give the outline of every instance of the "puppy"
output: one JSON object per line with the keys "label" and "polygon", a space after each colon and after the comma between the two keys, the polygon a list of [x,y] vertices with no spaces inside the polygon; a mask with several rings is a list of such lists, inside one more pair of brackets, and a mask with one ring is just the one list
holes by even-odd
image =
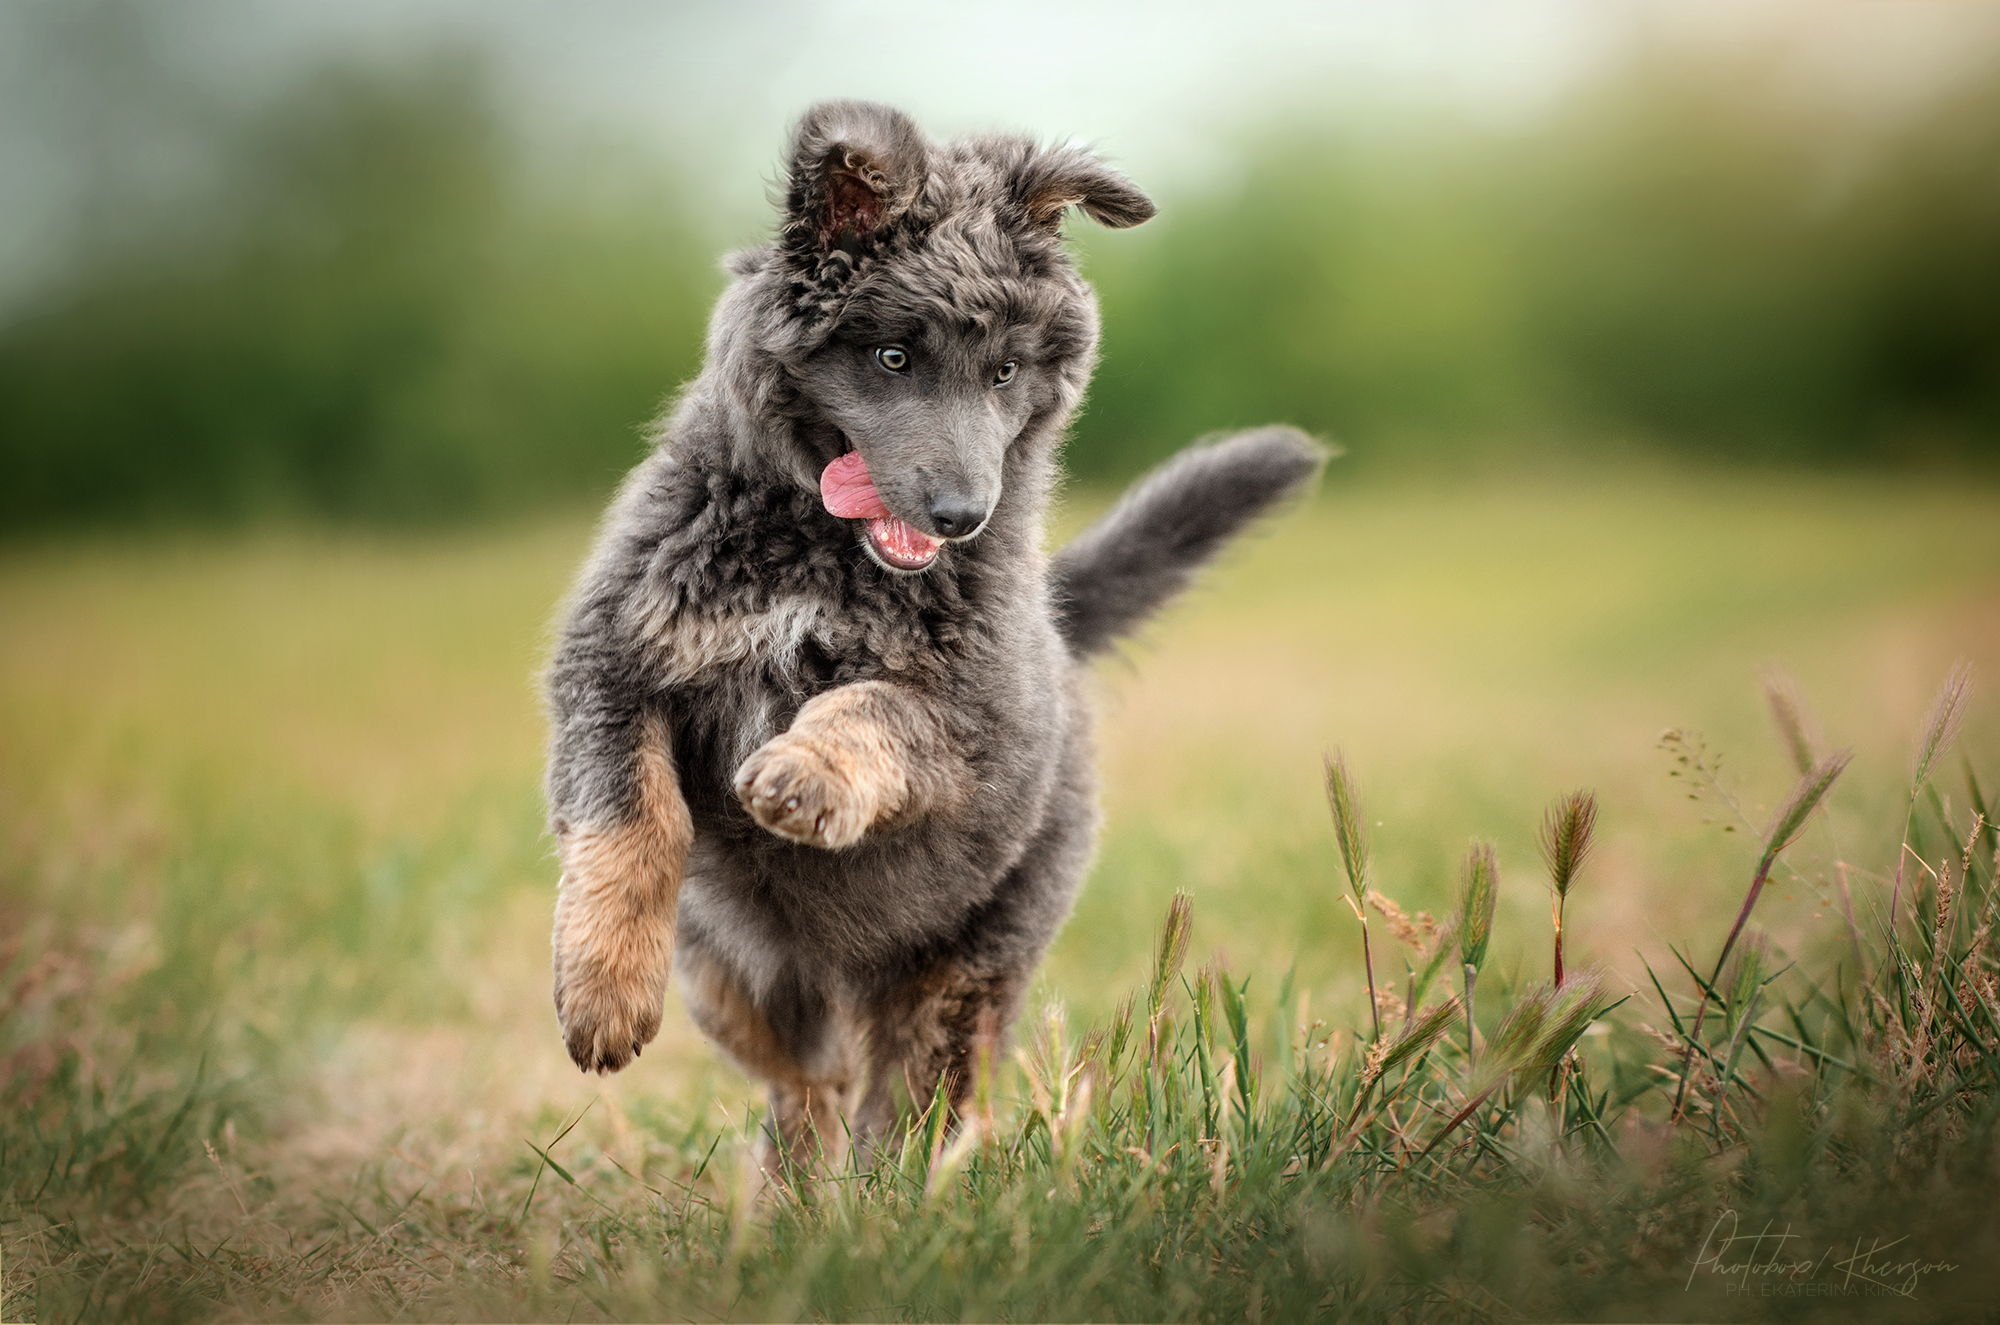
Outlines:
{"label": "puppy", "polygon": [[1066,916],[1093,849],[1096,814],[1084,664],[1170,597],[1236,531],[1309,481],[1324,453],[1299,432],[1277,426],[1184,452],[1138,485],[1101,521],[1048,560],[1042,530],[1065,425],[1086,389],[1099,333],[1095,300],[1065,251],[1060,226],[1070,208],[1114,229],[1147,221],[1155,209],[1143,192],[1086,150],[1002,136],[933,143],[905,115],[878,105],[834,101],[809,110],[793,136],[779,237],[731,258],[700,376],[685,389],[611,506],[574,592],[546,684],[553,731],[546,787],[562,870],[553,931],[555,1005],[570,1056],[584,1071],[618,1071],[656,1035],[670,968],[700,1028],[770,1089],[774,1162],[803,1161],[894,1125],[899,1097],[964,1099],[974,1039],[1011,1023],[1033,970]]}

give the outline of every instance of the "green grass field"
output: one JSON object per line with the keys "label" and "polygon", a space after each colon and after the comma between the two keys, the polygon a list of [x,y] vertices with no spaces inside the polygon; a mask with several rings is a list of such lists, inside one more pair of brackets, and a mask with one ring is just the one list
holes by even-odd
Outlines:
{"label": "green grass field", "polygon": [[[670,1008],[659,1044],[617,1078],[582,1078],[564,1057],[548,998],[547,935],[555,872],[537,792],[542,732],[535,683],[557,601],[590,536],[583,518],[433,537],[291,532],[19,547],[0,556],[0,1057],[12,1121],[1,1123],[0,1319],[279,1317],[931,1316],[1164,1315],[1261,1314],[1355,1305],[1339,1295],[1277,1299],[1287,1274],[1318,1285],[1347,1226],[1337,1191],[1287,1225],[1307,1260],[1258,1272],[1222,1263],[1279,1235],[1245,1226],[1134,1297],[1079,1249],[1125,1215],[1006,1188],[977,1217],[1012,1218],[1014,1251],[962,1263],[867,1202],[755,1215],[741,1152],[757,1093]],[[1863,919],[1880,913],[1903,816],[1913,735],[1955,658],[2000,676],[2000,493],[1947,481],[1657,471],[1345,488],[1336,467],[1320,497],[1235,556],[1099,674],[1106,827],[1098,866],[1042,977],[1076,1027],[1105,1021],[1148,972],[1156,930],[1176,889],[1194,902],[1189,971],[1219,959],[1247,989],[1259,1044],[1291,1045],[1273,1004],[1287,971],[1324,1033],[1367,1024],[1358,942],[1319,778],[1322,751],[1340,745],[1359,777],[1375,842],[1374,886],[1411,907],[1447,910],[1468,838],[1498,843],[1500,914],[1481,1006],[1545,976],[1550,900],[1533,841],[1544,805],[1574,787],[1597,791],[1600,845],[1568,905],[1569,965],[1600,964],[1631,1020],[1665,1024],[1645,966],[1677,974],[1669,944],[1712,962],[1756,860],[1759,829],[1796,777],[1765,711],[1757,668],[1777,659],[1801,681],[1832,743],[1857,751],[1799,873],[1776,879],[1755,914],[1774,955],[1826,973],[1845,958],[1829,862],[1846,861]],[[1675,777],[1659,736],[1666,727],[1702,733],[1754,828]],[[1938,789],[1964,811],[1957,750],[2000,784],[2000,721],[1980,696]],[[1648,1272],[1665,1295],[1694,1252],[1676,1225]],[[631,1210],[660,1218],[666,1251],[633,1250]],[[1646,1311],[1753,1312],[1713,1294]],[[1507,1315],[1505,1304],[1448,1294],[1438,1312]],[[1932,1310],[1954,1301],[1948,1276],[1926,1282]],[[1402,969],[1377,923],[1377,972]]]}

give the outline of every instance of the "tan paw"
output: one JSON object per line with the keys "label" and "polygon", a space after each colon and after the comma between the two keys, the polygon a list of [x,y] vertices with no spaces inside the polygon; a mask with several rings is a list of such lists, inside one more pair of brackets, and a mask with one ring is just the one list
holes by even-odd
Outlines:
{"label": "tan paw", "polygon": [[630,1063],[659,1032],[672,943],[672,927],[644,921],[614,927],[591,923],[600,917],[580,914],[559,904],[554,935],[554,1000],[567,1051],[578,1067],[587,1072],[612,1073]]}
{"label": "tan paw", "polygon": [[840,751],[809,736],[789,732],[772,739],[746,759],[735,775],[734,787],[740,802],[758,823],[777,836],[828,850],[850,846],[859,841],[880,812],[879,798],[857,783]]}

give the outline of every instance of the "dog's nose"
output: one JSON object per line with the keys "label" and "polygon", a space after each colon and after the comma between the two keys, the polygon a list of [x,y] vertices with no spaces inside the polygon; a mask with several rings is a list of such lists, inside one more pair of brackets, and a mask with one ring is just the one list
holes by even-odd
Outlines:
{"label": "dog's nose", "polygon": [[990,512],[986,506],[969,497],[946,494],[932,497],[927,510],[939,536],[948,538],[966,535],[979,528]]}

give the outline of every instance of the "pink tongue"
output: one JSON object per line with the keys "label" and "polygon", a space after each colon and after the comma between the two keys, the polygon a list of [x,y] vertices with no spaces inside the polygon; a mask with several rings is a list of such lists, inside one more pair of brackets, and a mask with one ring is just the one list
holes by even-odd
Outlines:
{"label": "pink tongue", "polygon": [[889,512],[875,489],[863,458],[858,450],[845,453],[825,468],[820,481],[823,503],[829,512],[841,518],[871,518],[888,516]]}
{"label": "pink tongue", "polygon": [[862,455],[852,450],[825,467],[820,481],[823,503],[828,511],[838,517],[868,519],[870,536],[880,551],[896,564],[919,567],[929,562],[942,541],[925,534],[890,514],[873,484]]}

